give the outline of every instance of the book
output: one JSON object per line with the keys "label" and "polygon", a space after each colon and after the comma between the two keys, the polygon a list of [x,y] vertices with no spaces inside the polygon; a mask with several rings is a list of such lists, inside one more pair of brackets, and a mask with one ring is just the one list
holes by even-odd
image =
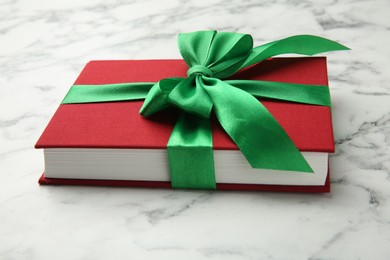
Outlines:
{"label": "book", "polygon": [[[39,184],[70,185],[93,185],[170,188],[166,145],[177,117],[176,111],[163,111],[148,118],[144,118],[138,113],[143,101],[108,102],[81,104],[61,104],[36,144],[36,148],[44,149],[45,171],[39,180]],[[260,100],[284,129],[312,167],[314,174],[297,172],[260,169],[253,169],[229,137],[222,129],[215,118],[211,118],[212,126],[216,181],[218,189],[311,192],[330,192],[328,161],[328,154],[334,152],[334,146],[331,115],[331,111],[329,107],[270,100]],[[109,60],[107,61],[92,61],[87,64],[77,79],[75,85],[87,84],[92,85],[133,82],[155,82],[167,77],[185,77],[188,68],[183,60]],[[328,86],[326,63],[326,58],[322,57],[301,58],[275,58],[267,60],[235,74],[234,79],[262,80]]]}

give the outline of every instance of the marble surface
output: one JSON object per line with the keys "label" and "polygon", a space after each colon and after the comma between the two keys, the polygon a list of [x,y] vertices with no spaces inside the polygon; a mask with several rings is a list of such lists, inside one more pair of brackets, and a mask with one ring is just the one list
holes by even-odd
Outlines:
{"label": "marble surface", "polygon": [[[390,54],[389,50],[390,36],[389,0],[312,1],[241,1],[237,0],[215,1],[196,1],[170,0],[166,1],[80,0],[56,1],[0,0],[0,259],[390,259]],[[70,86],[86,62],[95,59],[179,58],[176,43],[177,32],[210,29],[251,33],[258,44],[297,34],[314,34],[336,40],[350,47],[352,51],[327,53],[333,108],[333,119],[337,151],[330,159],[332,192],[323,195],[239,192],[180,191],[120,188],[40,187],[36,182],[43,170],[43,154],[33,146]]]}

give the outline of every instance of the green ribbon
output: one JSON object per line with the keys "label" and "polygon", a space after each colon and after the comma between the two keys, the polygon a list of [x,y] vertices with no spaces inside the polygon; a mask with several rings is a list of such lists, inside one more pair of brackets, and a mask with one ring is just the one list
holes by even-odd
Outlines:
{"label": "green ribbon", "polygon": [[211,129],[209,119],[213,110],[222,127],[242,152],[253,168],[307,172],[312,174],[313,171],[302,155],[279,124],[257,98],[265,98],[325,106],[331,106],[329,89],[325,86],[246,80],[224,80],[239,71],[275,55],[290,53],[309,55],[336,50],[348,50],[345,46],[321,37],[306,35],[293,36],[253,48],[253,41],[251,35],[228,32],[200,31],[179,34],[178,43],[180,52],[188,66],[187,78],[165,78],[156,83],[134,83],[95,85],[73,85],[61,104],[78,103],[106,102],[145,99],[139,114],[145,117],[172,106],[182,111],[174,127],[167,145],[170,173],[172,188],[215,189],[216,185],[215,179]]}

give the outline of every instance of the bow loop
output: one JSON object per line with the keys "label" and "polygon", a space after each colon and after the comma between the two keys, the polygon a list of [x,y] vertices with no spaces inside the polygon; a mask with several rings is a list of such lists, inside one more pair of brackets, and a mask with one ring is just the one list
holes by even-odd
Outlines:
{"label": "bow loop", "polygon": [[188,75],[193,74],[195,72],[204,75],[222,79],[230,76],[240,69],[240,68],[247,59],[251,52],[253,47],[253,40],[251,36],[247,34],[242,34],[230,32],[204,31],[188,33],[179,34],[178,41],[180,52],[190,69],[189,70]]}
{"label": "bow loop", "polygon": [[152,86],[145,98],[145,100],[140,110],[140,114],[143,116],[149,116],[155,113],[164,109],[168,108],[170,105],[168,98],[168,96],[173,89],[184,80],[180,78],[167,78],[161,80]]}

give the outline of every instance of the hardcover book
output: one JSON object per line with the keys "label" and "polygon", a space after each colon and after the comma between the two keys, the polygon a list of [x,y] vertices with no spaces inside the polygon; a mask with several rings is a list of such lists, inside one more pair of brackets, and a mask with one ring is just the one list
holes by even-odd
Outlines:
{"label": "hardcover book", "polygon": [[[90,185],[171,188],[170,181],[166,146],[178,114],[175,110],[159,112],[150,118],[144,118],[138,113],[144,101],[132,101],[108,102],[80,104],[61,104],[36,144],[36,148],[44,149],[45,171],[39,180],[39,184],[68,185]],[[223,190],[250,190],[300,192],[330,192],[328,161],[328,154],[334,152],[334,145],[330,107],[261,99],[264,106],[269,110],[304,156],[315,173],[253,169],[229,137],[223,130],[215,118],[211,118],[215,166],[216,188]],[[185,77],[188,68],[183,60],[107,60],[89,62],[76,80],[75,85],[92,85],[120,83],[137,82],[155,82],[168,77]],[[328,86],[326,61],[324,57],[276,58],[267,60],[236,73],[232,79],[260,80]]]}

